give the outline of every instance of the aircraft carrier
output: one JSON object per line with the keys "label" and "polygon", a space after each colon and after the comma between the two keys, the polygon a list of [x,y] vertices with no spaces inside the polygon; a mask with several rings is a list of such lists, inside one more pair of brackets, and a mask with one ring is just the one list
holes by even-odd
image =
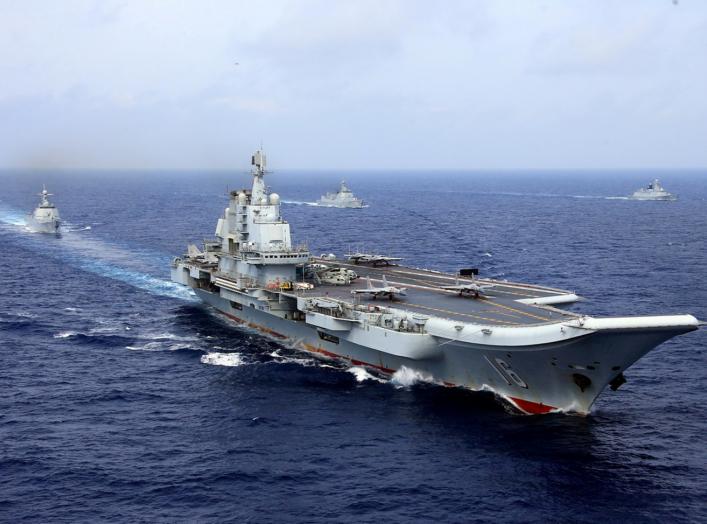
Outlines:
{"label": "aircraft carrier", "polygon": [[259,331],[297,349],[326,358],[340,359],[388,375],[406,367],[443,386],[491,391],[521,413],[534,414],[557,412],[589,413],[596,398],[608,386],[615,390],[625,382],[624,371],[650,350],[670,338],[697,329],[701,323],[692,315],[597,317],[577,314],[557,307],[580,299],[572,292],[536,285],[479,278],[477,269],[465,268],[454,274],[403,266],[400,259],[369,253],[350,253],[341,260],[333,255],[312,256],[306,246],[292,243],[289,223],[282,219],[279,194],[268,192],[264,182],[266,158],[260,149],[252,157],[253,188],[231,191],[229,204],[216,226],[215,238],[205,241],[202,249],[190,244],[186,254],[172,260],[171,280],[189,287],[205,302],[236,322]]}

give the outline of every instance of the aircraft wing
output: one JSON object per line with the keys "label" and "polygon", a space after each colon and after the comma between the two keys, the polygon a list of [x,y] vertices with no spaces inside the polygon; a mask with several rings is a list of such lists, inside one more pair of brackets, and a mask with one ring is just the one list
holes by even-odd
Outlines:
{"label": "aircraft wing", "polygon": [[375,265],[377,263],[386,263],[390,262],[399,261],[403,258],[396,257],[392,257],[381,255],[362,253],[355,253],[353,254],[346,255],[348,260],[352,261],[355,263],[370,263]]}
{"label": "aircraft wing", "polygon": [[353,294],[363,293],[372,294],[377,294],[386,292],[386,290],[382,288],[358,288],[360,289],[355,289],[351,290],[352,295]]}
{"label": "aircraft wing", "polygon": [[406,296],[406,290],[402,289],[376,288],[363,288],[361,289],[357,289],[351,290],[351,294],[367,294],[373,297],[387,296],[391,298],[397,296]]}
{"label": "aircraft wing", "polygon": [[452,291],[463,292],[475,292],[473,293],[483,292],[496,286],[493,284],[484,285],[474,284],[456,284],[458,285],[441,286],[441,289]]}

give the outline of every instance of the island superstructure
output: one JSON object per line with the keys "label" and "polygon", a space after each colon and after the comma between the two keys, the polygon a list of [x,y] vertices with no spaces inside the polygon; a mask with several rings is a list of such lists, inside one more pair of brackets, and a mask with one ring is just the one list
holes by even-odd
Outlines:
{"label": "island superstructure", "polygon": [[47,191],[44,185],[42,192],[38,195],[41,199],[39,204],[32,213],[28,214],[27,219],[27,227],[34,232],[43,233],[58,233],[60,226],[60,218],[58,210],[55,205],[50,202],[48,197],[53,195]]}
{"label": "island superstructure", "polygon": [[654,179],[647,187],[641,188],[633,193],[630,198],[634,200],[672,201],[677,200],[677,197],[665,190],[658,179]]}
{"label": "island superstructure", "polygon": [[332,255],[312,256],[306,246],[293,244],[289,224],[281,217],[280,196],[265,189],[266,158],[261,150],[252,156],[253,188],[231,191],[229,205],[218,220],[214,239],[204,241],[203,250],[191,244],[186,255],[173,259],[171,280],[192,288],[199,298],[236,322],[251,327],[290,346],[326,358],[340,359],[388,375],[407,367],[441,385],[492,391],[522,413],[539,414],[559,411],[588,413],[595,400],[608,384],[615,390],[625,381],[624,372],[633,363],[663,341],[698,328],[700,324],[691,314],[610,318],[581,315],[555,307],[580,299],[573,292],[542,286],[478,278],[478,271],[470,267],[453,274],[398,265],[398,258],[358,252],[341,261]]}

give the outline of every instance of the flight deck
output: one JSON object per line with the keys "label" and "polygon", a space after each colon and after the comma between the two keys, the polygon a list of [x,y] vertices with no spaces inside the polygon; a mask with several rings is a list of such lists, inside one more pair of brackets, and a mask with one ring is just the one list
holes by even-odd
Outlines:
{"label": "flight deck", "polygon": [[[415,314],[441,317],[471,323],[511,326],[560,322],[578,316],[573,313],[560,310],[545,304],[573,302],[578,299],[573,293],[559,289],[487,279],[471,279],[430,270],[412,268],[396,265],[373,266],[346,262],[314,259],[318,263],[354,270],[359,277],[349,285],[316,284],[314,289],[297,293],[301,295],[324,297],[362,304],[388,306],[409,311]],[[405,288],[406,296],[397,296],[392,300],[388,298],[375,298],[365,293],[353,294],[353,290],[366,290],[369,278],[374,285],[380,285],[384,276],[388,285]],[[443,289],[442,286],[452,286],[457,283],[462,285],[472,283],[493,286],[478,296]],[[534,305],[536,300],[541,305]]]}

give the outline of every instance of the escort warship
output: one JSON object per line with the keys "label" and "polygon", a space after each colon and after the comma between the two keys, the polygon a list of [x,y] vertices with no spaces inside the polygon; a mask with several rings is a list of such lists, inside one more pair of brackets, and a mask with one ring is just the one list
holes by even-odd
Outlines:
{"label": "escort warship", "polygon": [[330,192],[322,196],[318,202],[319,206],[346,208],[364,208],[364,201],[354,196],[351,190],[346,185],[345,181],[341,181],[339,190],[335,193]]}
{"label": "escort warship", "polygon": [[38,233],[58,233],[60,226],[60,219],[58,210],[55,205],[50,202],[48,197],[53,195],[47,191],[45,186],[39,195],[41,199],[39,204],[32,213],[28,213],[26,224],[29,229]]}
{"label": "escort warship", "polygon": [[542,414],[554,412],[589,413],[594,401],[607,385],[616,390],[625,380],[624,371],[653,348],[672,337],[698,329],[701,323],[691,314],[602,318],[578,314],[555,307],[580,300],[575,293],[543,286],[480,278],[476,269],[465,269],[453,274],[398,265],[401,259],[369,253],[351,253],[342,260],[332,255],[312,256],[306,246],[293,244],[289,225],[281,215],[279,195],[265,189],[266,157],[259,149],[252,157],[253,188],[230,192],[230,202],[216,226],[215,239],[205,240],[203,250],[190,244],[187,254],[172,260],[171,280],[191,288],[200,299],[240,325],[251,327],[290,346],[324,358],[339,359],[389,376],[405,367],[440,385],[490,391],[524,414]]}
{"label": "escort warship", "polygon": [[658,179],[654,179],[647,187],[641,188],[636,191],[631,195],[630,199],[637,200],[666,201],[673,201],[678,200],[676,196],[668,192],[663,188]]}

